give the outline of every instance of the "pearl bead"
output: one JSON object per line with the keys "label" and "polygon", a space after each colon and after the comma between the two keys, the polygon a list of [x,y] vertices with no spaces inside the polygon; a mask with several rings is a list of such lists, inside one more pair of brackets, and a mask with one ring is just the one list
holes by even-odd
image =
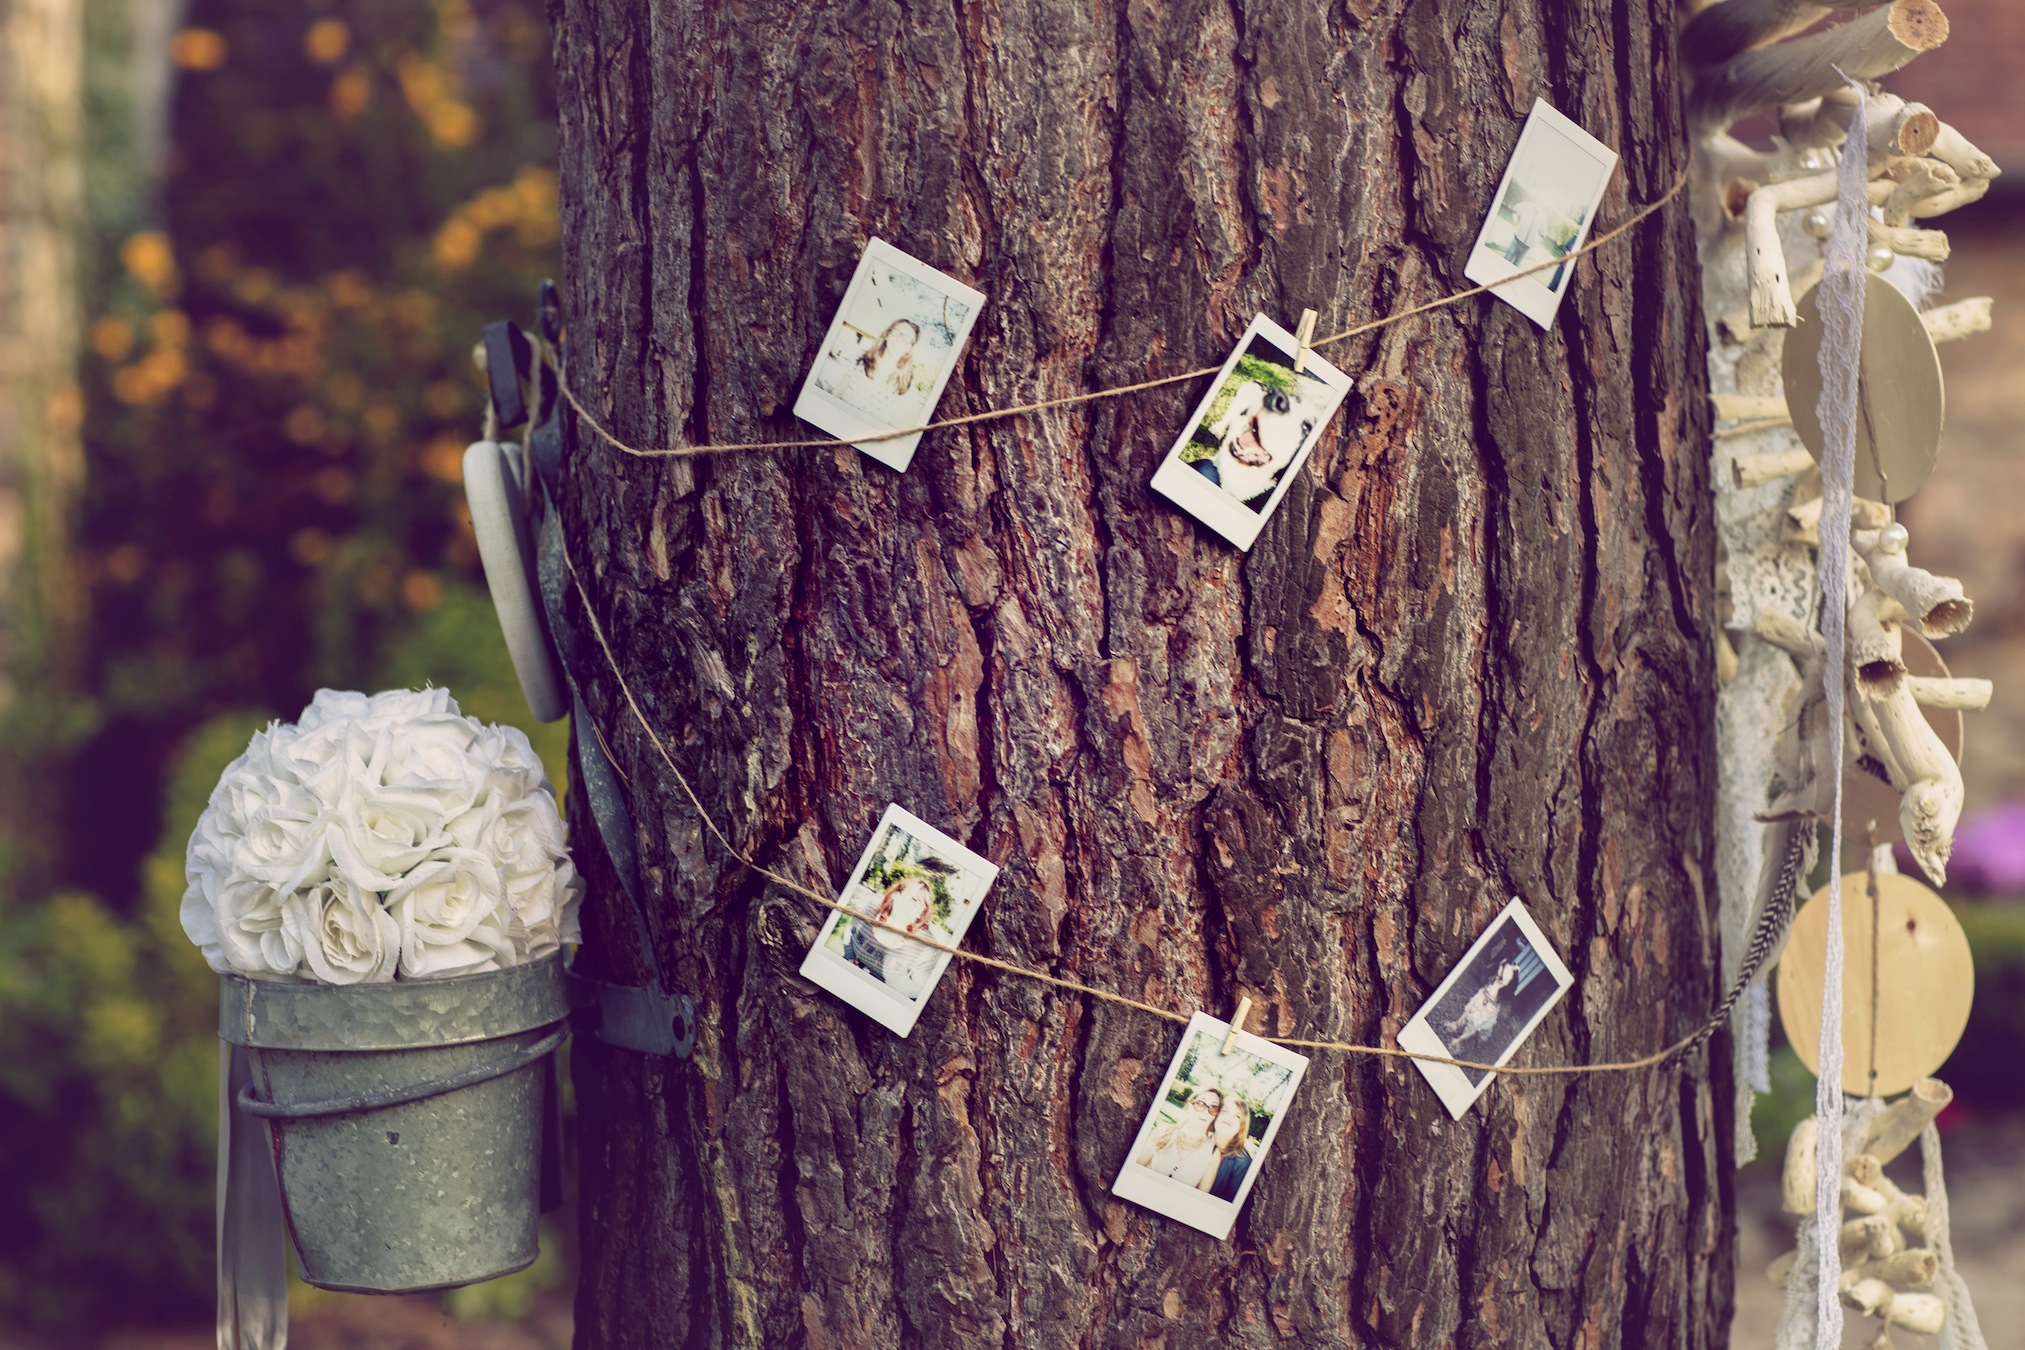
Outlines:
{"label": "pearl bead", "polygon": [[1894,521],[1885,525],[1880,532],[1878,545],[1881,552],[1891,555],[1902,554],[1909,544],[1909,533],[1905,526]]}
{"label": "pearl bead", "polygon": [[1798,159],[1798,165],[1801,169],[1818,171],[1827,167],[1827,157],[1818,149],[1809,149],[1802,152]]}
{"label": "pearl bead", "polygon": [[1832,218],[1827,211],[1817,208],[1804,213],[1800,222],[1800,228],[1804,234],[1817,240],[1826,240],[1832,231]]}
{"label": "pearl bead", "polygon": [[1870,246],[1865,256],[1865,265],[1869,270],[1880,273],[1890,268],[1895,260],[1895,254],[1888,246],[1881,244]]}

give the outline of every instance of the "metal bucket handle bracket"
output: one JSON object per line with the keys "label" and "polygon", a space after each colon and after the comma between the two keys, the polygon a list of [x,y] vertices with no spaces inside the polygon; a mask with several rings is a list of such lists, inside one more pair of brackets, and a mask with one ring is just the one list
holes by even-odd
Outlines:
{"label": "metal bucket handle bracket", "polygon": [[369,1111],[426,1099],[500,1077],[536,1062],[555,1050],[567,1034],[567,1027],[558,1026],[540,1040],[500,1058],[454,1074],[377,1092],[366,1092],[321,1101],[288,1103],[264,1100],[254,1096],[251,1082],[242,1088],[236,1099],[240,1109],[252,1115],[272,1119],[298,1120]]}
{"label": "metal bucket handle bracket", "polygon": [[642,1053],[688,1059],[693,1051],[697,1027],[695,1007],[689,994],[666,994],[657,986],[643,987],[614,984],[582,976],[566,966],[565,973],[573,1003],[589,1023],[585,1028],[601,1042]]}

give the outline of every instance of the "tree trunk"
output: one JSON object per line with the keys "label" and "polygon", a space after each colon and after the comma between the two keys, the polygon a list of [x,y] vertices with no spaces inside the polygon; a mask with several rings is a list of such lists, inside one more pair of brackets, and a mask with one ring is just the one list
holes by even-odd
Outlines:
{"label": "tree trunk", "polygon": [[79,247],[85,228],[85,14],[81,0],[0,0],[0,733],[0,883],[19,895],[50,884],[60,826],[48,786],[51,712],[61,707],[80,616],[69,554],[72,514],[82,484]]}
{"label": "tree trunk", "polygon": [[[1265,1033],[1386,1043],[1511,895],[1523,896],[1577,978],[1521,1059],[1558,1064],[1643,1055],[1698,1024],[1717,997],[1712,851],[1713,567],[1698,279],[1685,200],[1583,262],[1550,332],[1486,296],[1330,349],[1357,389],[1248,556],[1148,490],[1199,384],[928,436],[905,475],[847,449],[629,460],[576,425],[565,472],[565,535],[645,711],[739,846],[825,892],[840,887],[887,803],[897,801],[1004,865],[966,946],[1184,1011],[1258,999]],[[1108,1190],[1179,1035],[1172,1023],[957,962],[903,1041],[796,976],[822,914],[754,877],[711,840],[600,666],[587,700],[628,781],[663,969],[702,1011],[689,1063],[577,1042],[583,1210],[580,1346],[1722,1346],[1731,1302],[1727,1051],[1640,1073],[1500,1082],[1456,1125],[1410,1064],[1318,1054],[1229,1242],[1115,1200]],[[1286,322],[1313,306],[1327,331],[1453,290],[1529,106],[1543,96],[1623,153],[1602,222],[1667,191],[1686,155],[1670,0],[1358,0],[1273,7],[1069,0],[949,8],[766,0],[722,6],[562,0],[555,15],[572,387],[635,446],[816,435],[787,412],[868,236],[882,236],[990,297],[939,413],[947,416],[1218,364],[1256,310]],[[641,978],[625,902],[594,857],[584,961],[622,981]],[[596,837],[573,793],[575,837]]]}

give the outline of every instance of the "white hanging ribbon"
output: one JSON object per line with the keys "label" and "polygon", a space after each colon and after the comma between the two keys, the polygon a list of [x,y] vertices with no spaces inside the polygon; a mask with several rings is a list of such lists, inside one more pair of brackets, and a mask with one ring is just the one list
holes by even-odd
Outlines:
{"label": "white hanging ribbon", "polygon": [[238,1110],[236,1096],[251,1080],[246,1049],[221,1039],[216,1243],[217,1267],[217,1350],[284,1350],[287,1340],[287,1302],[286,1231],[268,1126]]}
{"label": "white hanging ribbon", "polygon": [[1941,1350],[1988,1350],[1966,1283],[1956,1268],[1952,1249],[1949,1208],[1938,1131],[1930,1120],[1921,1133],[1924,1185],[1927,1210],[1927,1239],[1937,1258],[1938,1274],[1934,1284],[1944,1303],[1946,1316],[1940,1335]]}
{"label": "white hanging ribbon", "polygon": [[1847,614],[1856,422],[1858,414],[1868,220],[1865,87],[1854,80],[1855,106],[1838,173],[1838,202],[1817,294],[1823,333],[1819,359],[1823,388],[1817,410],[1823,433],[1819,574],[1822,599],[1821,630],[1825,643],[1823,675],[1829,738],[1827,765],[1833,778],[1830,871],[1816,1098],[1816,1350],[1834,1350],[1842,1344],[1843,1316],[1838,1296],[1840,1191],[1843,1151],[1842,1041],[1841,1034],[1844,951],[1839,874],[1842,851],[1842,782]]}

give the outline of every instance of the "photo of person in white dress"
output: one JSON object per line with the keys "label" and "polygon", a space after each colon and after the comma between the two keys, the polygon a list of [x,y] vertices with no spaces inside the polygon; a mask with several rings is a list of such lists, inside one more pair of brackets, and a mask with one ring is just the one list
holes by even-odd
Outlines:
{"label": "photo of person in white dress", "polygon": [[852,921],[843,948],[844,958],[904,997],[918,998],[928,982],[939,954],[938,949],[910,939],[909,935],[929,936],[935,910],[935,895],[927,878],[907,874],[889,884],[874,904],[860,909],[881,926]]}
{"label": "photo of person in white dress", "polygon": [[[1517,923],[1507,918],[1491,932],[1481,949],[1470,959],[1460,976],[1428,1012],[1426,1020],[1452,1058],[1493,1064],[1542,1006],[1559,992],[1555,979],[1547,978],[1543,961]],[[1460,1069],[1472,1086],[1483,1081],[1487,1071],[1478,1069]]]}

